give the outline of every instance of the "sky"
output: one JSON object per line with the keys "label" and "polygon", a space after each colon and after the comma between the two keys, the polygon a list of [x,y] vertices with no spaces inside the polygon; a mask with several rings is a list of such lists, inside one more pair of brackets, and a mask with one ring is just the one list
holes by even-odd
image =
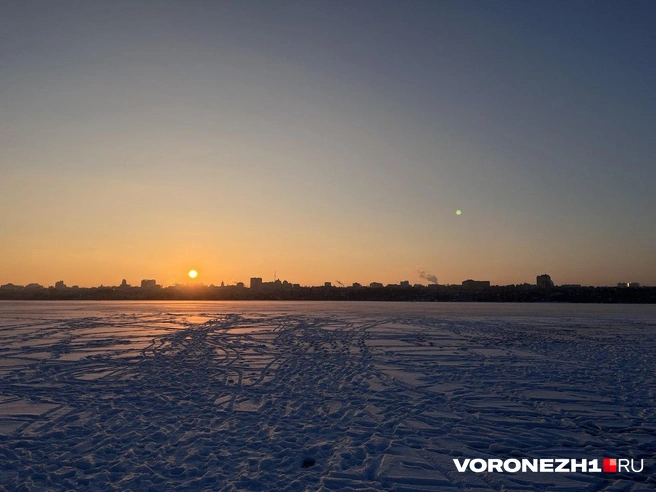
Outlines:
{"label": "sky", "polygon": [[434,274],[443,285],[471,278],[498,284],[535,283],[536,274],[549,273],[556,284],[612,285],[625,280],[656,286],[656,62],[656,1],[523,2],[383,0],[111,1],[3,1],[0,21],[0,283],[53,285],[58,279],[79,286],[110,285],[153,278],[163,285],[188,282],[187,272],[193,267],[204,284],[279,278],[304,285],[341,282],[425,283],[417,269]]}

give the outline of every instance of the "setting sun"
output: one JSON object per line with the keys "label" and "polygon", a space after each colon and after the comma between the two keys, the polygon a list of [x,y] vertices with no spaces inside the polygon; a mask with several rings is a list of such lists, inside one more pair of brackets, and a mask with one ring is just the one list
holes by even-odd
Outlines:
{"label": "setting sun", "polygon": [[188,276],[193,279],[195,279],[197,277],[198,273],[196,270],[191,270],[188,272]]}

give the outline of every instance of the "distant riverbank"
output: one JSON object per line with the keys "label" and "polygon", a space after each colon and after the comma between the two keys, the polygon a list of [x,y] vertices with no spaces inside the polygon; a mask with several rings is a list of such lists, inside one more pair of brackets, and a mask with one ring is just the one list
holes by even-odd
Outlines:
{"label": "distant riverbank", "polygon": [[100,300],[131,301],[157,300],[162,301],[175,300],[276,301],[391,301],[414,302],[487,302],[608,303],[649,304],[656,303],[656,287],[642,287],[636,288],[565,286],[542,289],[532,286],[493,286],[477,289],[468,289],[462,286],[446,286],[438,285],[401,287],[396,285],[384,287],[309,287],[291,286],[255,289],[239,286],[215,286],[193,285],[145,288],[141,287],[67,287],[63,288],[18,286],[10,285],[0,286],[0,300]]}

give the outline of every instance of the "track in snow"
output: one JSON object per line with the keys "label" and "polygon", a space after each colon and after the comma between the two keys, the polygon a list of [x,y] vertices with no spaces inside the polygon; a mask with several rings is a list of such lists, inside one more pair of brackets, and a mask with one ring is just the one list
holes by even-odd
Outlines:
{"label": "track in snow", "polygon": [[83,311],[45,318],[22,315],[3,317],[0,329],[0,483],[5,490],[82,489],[111,490],[319,490],[482,490],[507,488],[517,490],[651,490],[656,484],[650,474],[539,474],[457,473],[452,458],[584,458],[621,457],[645,459],[646,470],[653,470],[656,447],[655,322],[600,320],[594,326],[577,318],[555,320],[494,316],[486,319],[405,314],[401,316],[261,312],[233,314],[211,310],[211,304],[186,313],[144,309],[121,313],[120,304],[89,317]]}

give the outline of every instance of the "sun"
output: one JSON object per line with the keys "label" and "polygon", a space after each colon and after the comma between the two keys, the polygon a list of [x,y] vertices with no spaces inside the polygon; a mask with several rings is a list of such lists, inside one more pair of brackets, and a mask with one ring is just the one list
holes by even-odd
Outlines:
{"label": "sun", "polygon": [[194,279],[198,276],[198,272],[197,271],[192,269],[188,272],[188,276],[193,279]]}

